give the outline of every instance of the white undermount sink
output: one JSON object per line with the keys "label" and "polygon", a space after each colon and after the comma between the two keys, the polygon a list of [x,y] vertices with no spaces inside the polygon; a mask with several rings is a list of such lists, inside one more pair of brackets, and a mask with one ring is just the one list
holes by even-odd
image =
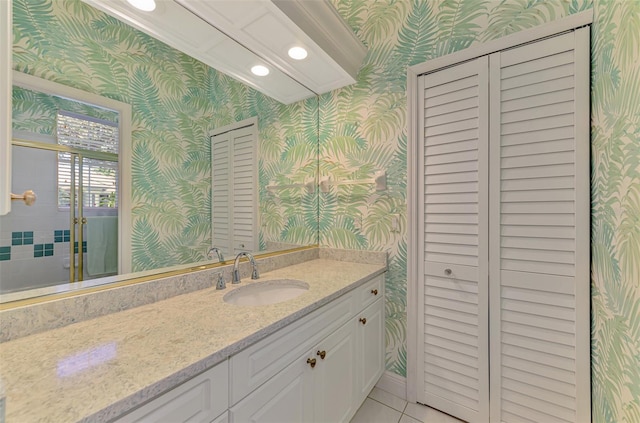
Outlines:
{"label": "white undermount sink", "polygon": [[280,303],[297,297],[308,291],[309,285],[302,281],[291,279],[277,279],[254,283],[237,288],[223,296],[223,301],[227,303],[244,306],[256,306]]}

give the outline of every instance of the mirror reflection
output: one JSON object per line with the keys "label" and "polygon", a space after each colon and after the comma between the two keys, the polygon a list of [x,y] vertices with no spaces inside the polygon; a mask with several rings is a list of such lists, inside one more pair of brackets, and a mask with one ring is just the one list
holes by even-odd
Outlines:
{"label": "mirror reflection", "polygon": [[[33,188],[39,198],[32,208],[14,202],[11,213],[1,218],[0,294],[69,282],[71,271],[82,262],[83,270],[75,270],[76,279],[93,279],[99,283],[117,267],[120,273],[158,271],[171,267],[211,262],[206,253],[216,242],[222,244],[222,230],[238,233],[249,225],[253,238],[245,243],[240,236],[224,247],[228,261],[236,251],[272,251],[317,243],[317,190],[309,188],[317,179],[318,98],[314,97],[287,106],[77,0],[13,0],[13,70],[131,105],[130,153],[132,165],[114,165],[113,157],[90,153],[79,162],[72,163],[72,155],[13,144],[13,193]],[[57,127],[72,119],[85,132],[92,128],[102,136],[119,121],[116,113],[64,96],[54,96],[14,87],[13,138],[60,145],[65,142]],[[215,141],[245,127],[251,122],[253,140],[249,144],[239,137],[227,143],[226,158],[217,153]],[[79,199],[70,200],[72,185],[82,189],[82,207],[68,207]],[[70,225],[70,210],[86,218],[87,225]],[[111,247],[115,232],[119,241],[129,239],[118,252]],[[41,264],[40,276],[26,273]],[[222,197],[226,200],[226,216],[215,212],[225,207]],[[33,179],[40,192],[29,185],[29,176]],[[55,119],[44,118],[45,113],[55,113]],[[70,253],[79,240],[77,253]]]}
{"label": "mirror reflection", "polygon": [[[50,285],[54,282],[74,282],[118,274],[118,207],[121,196],[119,192],[119,156],[121,140],[121,112],[14,85],[12,96],[13,114],[12,177],[13,187],[19,192],[31,190],[37,193],[37,206],[21,207],[19,212],[0,217],[3,230],[11,230],[11,257],[0,264],[2,292],[11,292],[23,289]],[[17,79],[24,81],[23,74],[16,74]],[[89,237],[93,248],[87,251]]]}

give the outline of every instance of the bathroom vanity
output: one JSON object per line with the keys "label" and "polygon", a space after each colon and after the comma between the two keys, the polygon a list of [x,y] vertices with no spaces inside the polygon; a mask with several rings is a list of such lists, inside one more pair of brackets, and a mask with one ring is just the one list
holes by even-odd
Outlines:
{"label": "bathroom vanity", "polygon": [[[257,282],[244,277],[241,283],[220,291],[213,287],[21,338],[0,344],[0,358],[6,391],[6,422],[51,421],[115,421],[119,422],[158,421],[244,422],[248,421],[297,422],[348,422],[384,371],[384,275],[386,264],[367,264],[320,258],[266,272]],[[238,287],[278,279],[293,279],[305,282],[310,287],[302,295],[284,302],[254,306],[242,306],[225,302],[223,297]]]}

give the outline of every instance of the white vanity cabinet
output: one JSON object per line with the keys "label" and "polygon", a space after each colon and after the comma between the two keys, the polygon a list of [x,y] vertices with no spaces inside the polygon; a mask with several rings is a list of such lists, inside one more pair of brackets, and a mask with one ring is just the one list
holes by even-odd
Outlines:
{"label": "white vanity cabinet", "polygon": [[[356,357],[356,349],[355,322],[351,319],[294,360],[291,364],[230,409],[230,421],[235,423],[246,422],[269,422],[286,423],[322,421],[326,422],[347,420],[357,409],[356,398],[356,370],[353,364]],[[305,323],[301,328],[309,328]]]}
{"label": "white vanity cabinet", "polygon": [[[287,327],[232,357],[230,361],[231,384],[237,385],[231,390],[238,395],[248,386],[242,380],[259,380],[258,375],[279,359],[270,355],[274,350],[293,351],[306,348],[287,366],[230,408],[230,423],[258,422],[289,423],[310,422],[336,423],[350,420],[384,371],[383,313],[384,276],[379,276],[320,309],[296,323],[294,328]],[[317,338],[319,333],[324,336],[309,349],[309,338]],[[237,372],[242,372],[241,378],[236,378]],[[345,321],[336,328],[336,322]],[[322,329],[318,330],[318,323]]]}
{"label": "white vanity cabinet", "polygon": [[384,371],[384,276],[380,275],[357,288],[233,355],[229,359],[119,419],[116,423],[147,422],[180,422],[245,423],[249,422],[274,423],[330,423],[349,422]]}

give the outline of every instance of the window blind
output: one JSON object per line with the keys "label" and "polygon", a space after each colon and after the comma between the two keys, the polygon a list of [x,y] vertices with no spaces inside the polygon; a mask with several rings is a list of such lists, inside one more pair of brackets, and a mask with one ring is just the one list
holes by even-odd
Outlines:
{"label": "window blind", "polygon": [[[104,152],[117,154],[119,149],[119,142],[118,123],[110,121],[61,110],[57,113],[57,136],[58,144],[67,146],[82,150]],[[84,157],[82,165],[83,189],[83,206],[93,208],[117,208],[117,198],[118,162],[88,158]],[[71,167],[71,153],[60,152],[58,156],[58,207],[70,207]],[[80,171],[76,163],[74,171],[77,182]]]}

